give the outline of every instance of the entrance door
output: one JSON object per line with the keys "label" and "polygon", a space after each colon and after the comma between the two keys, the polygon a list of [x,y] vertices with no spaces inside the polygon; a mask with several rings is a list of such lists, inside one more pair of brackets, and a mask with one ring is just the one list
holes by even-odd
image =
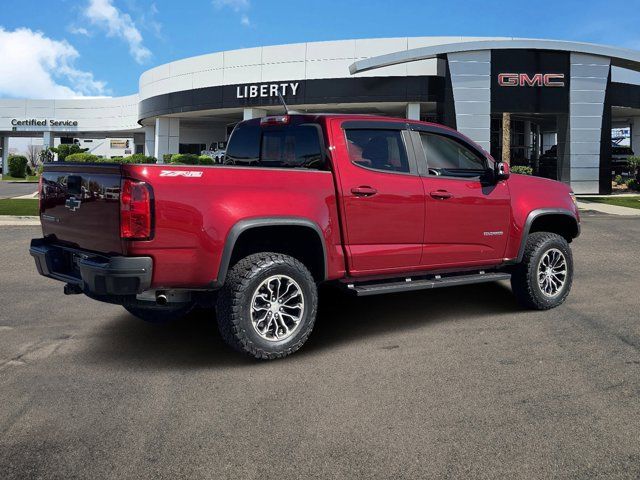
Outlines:
{"label": "entrance door", "polygon": [[412,151],[407,151],[408,132],[402,130],[404,123],[389,122],[388,128],[371,128],[371,123],[348,122],[348,127],[343,132],[339,125],[335,124],[336,153],[340,161],[336,162],[341,190],[343,221],[350,274],[355,276],[390,273],[420,267],[424,230],[425,212],[424,193],[421,179],[418,175]]}
{"label": "entrance door", "polygon": [[427,174],[422,177],[425,193],[426,210],[425,241],[421,263],[429,269],[447,268],[459,265],[488,265],[500,263],[503,259],[509,232],[511,215],[509,190],[505,180],[495,183],[487,180],[490,161],[474,147],[455,136],[432,132],[419,132],[420,138],[427,164]]}

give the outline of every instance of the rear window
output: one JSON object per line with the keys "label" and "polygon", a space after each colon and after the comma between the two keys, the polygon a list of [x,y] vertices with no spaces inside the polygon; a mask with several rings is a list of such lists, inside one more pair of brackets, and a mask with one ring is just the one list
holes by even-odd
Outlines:
{"label": "rear window", "polygon": [[354,164],[368,168],[381,171],[405,173],[409,173],[410,169],[400,130],[366,129],[347,129],[346,133],[347,145],[350,159]]}
{"label": "rear window", "polygon": [[319,128],[314,125],[297,125],[281,127],[268,127],[262,128],[257,125],[239,125],[234,131],[229,141],[224,164],[270,168],[303,168],[322,169],[324,165]]}

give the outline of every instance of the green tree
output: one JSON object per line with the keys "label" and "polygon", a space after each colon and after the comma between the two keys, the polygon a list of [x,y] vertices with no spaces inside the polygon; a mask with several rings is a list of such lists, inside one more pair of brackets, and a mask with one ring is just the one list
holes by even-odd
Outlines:
{"label": "green tree", "polygon": [[66,157],[72,154],[81,153],[87,152],[90,149],[86,148],[82,148],[76,144],[62,144],[57,147],[50,148],[50,150],[58,155],[58,161],[65,161]]}

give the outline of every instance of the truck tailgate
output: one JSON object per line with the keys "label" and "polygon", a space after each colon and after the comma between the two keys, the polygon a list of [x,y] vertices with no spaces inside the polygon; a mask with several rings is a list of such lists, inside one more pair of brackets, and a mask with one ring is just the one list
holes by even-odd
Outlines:
{"label": "truck tailgate", "polygon": [[45,165],[42,181],[41,219],[44,236],[78,248],[99,252],[119,254],[123,253],[123,246],[120,237],[120,190],[122,173],[120,165],[92,165],[56,163]]}

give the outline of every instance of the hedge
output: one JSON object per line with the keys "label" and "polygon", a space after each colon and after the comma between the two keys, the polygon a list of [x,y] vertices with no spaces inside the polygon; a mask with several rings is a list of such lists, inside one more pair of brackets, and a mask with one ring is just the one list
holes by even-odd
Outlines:
{"label": "hedge", "polygon": [[529,175],[533,175],[533,170],[531,167],[525,166],[512,166],[510,170],[512,173],[516,174]]}
{"label": "hedge", "polygon": [[173,154],[169,163],[173,164],[190,165],[213,165],[214,161],[212,157],[206,155],[184,154]]}
{"label": "hedge", "polygon": [[67,156],[65,162],[84,163],[108,163],[131,164],[156,163],[155,157],[147,156],[140,154],[136,154],[125,157],[119,157],[103,158],[87,153],[78,153]]}
{"label": "hedge", "polygon": [[194,165],[198,165],[198,155],[192,154],[173,154],[171,157],[170,163],[175,164]]}
{"label": "hedge", "polygon": [[25,178],[27,173],[27,167],[28,161],[26,157],[21,155],[10,155],[8,161],[8,170],[9,176],[16,178]]}
{"label": "hedge", "polygon": [[67,155],[64,161],[71,163],[97,163],[101,158],[95,155],[82,152],[84,153],[75,153]]}

